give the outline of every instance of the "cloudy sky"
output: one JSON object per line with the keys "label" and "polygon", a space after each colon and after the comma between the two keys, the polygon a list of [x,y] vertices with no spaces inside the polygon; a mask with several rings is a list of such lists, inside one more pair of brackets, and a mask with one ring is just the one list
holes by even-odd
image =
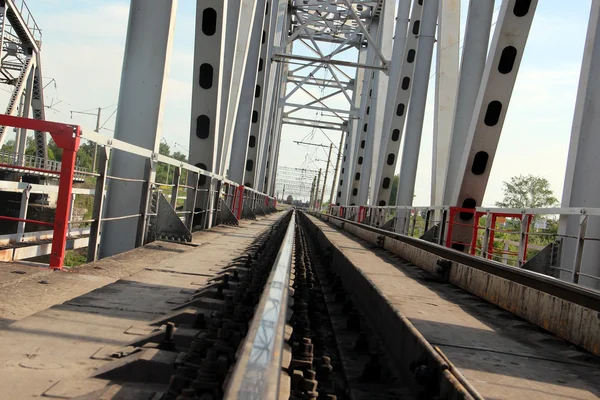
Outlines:
{"label": "cloudy sky", "polygon": [[[517,174],[536,174],[548,179],[556,195],[560,198],[580,67],[591,0],[570,0],[567,7],[562,0],[541,0],[538,7],[502,135],[484,202],[488,206],[502,197],[502,182]],[[43,32],[43,74],[48,85],[45,92],[46,104],[54,107],[47,112],[47,119],[77,123],[94,128],[95,117],[76,114],[71,118],[70,111],[91,110],[105,106],[102,119],[108,136],[114,127],[114,116],[108,120],[117,102],[128,15],[129,0],[27,0],[28,4]],[[179,0],[174,47],[168,84],[163,134],[174,150],[185,151],[188,144],[195,1]],[[321,150],[299,146],[292,142],[311,134],[310,129],[289,127],[284,129],[280,166],[317,168],[307,157],[307,153],[314,159],[326,159],[326,154]],[[421,148],[417,180],[415,205],[429,205],[433,98],[431,85]],[[312,141],[329,145],[329,141],[323,134],[315,133]],[[328,136],[337,144],[340,133],[329,131]],[[463,0],[462,13],[465,21],[468,2]],[[314,161],[320,167],[325,168],[325,161]],[[7,87],[1,93],[5,98]]]}

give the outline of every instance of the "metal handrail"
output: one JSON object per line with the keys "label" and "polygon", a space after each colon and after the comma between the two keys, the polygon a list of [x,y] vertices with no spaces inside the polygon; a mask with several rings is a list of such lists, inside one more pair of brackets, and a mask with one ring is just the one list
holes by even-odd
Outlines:
{"label": "metal handrail", "polygon": [[284,238],[276,259],[271,273],[252,322],[225,392],[225,399],[259,400],[278,399],[284,341],[284,334],[286,322],[286,314],[288,306],[289,285],[292,263],[292,258],[295,235],[295,210],[292,215]]}

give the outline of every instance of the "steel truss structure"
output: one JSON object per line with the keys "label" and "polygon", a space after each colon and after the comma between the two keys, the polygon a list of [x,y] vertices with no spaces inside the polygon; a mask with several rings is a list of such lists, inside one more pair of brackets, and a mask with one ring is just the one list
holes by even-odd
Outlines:
{"label": "steel truss structure", "polygon": [[[387,207],[395,200],[396,210],[369,214],[371,224],[403,230],[416,214],[412,207],[429,84],[435,84],[431,210],[432,218],[453,227],[445,241],[457,250],[472,251],[473,225],[484,195],[538,0],[501,0],[497,20],[492,24],[494,0],[470,0],[460,66],[459,1],[447,0],[197,0],[189,160],[192,167],[207,173],[194,175],[199,189],[188,192],[186,206],[201,219],[190,224],[209,228],[219,217],[219,194],[227,181],[268,196],[289,194],[310,200],[311,206],[320,208],[325,198],[329,165],[324,172],[279,168],[280,145],[285,126],[292,125],[309,130],[332,130],[340,133],[339,155],[331,197],[333,205],[361,211]],[[177,1],[132,0],[115,138],[156,153],[160,142],[165,79],[169,65]],[[596,154],[598,88],[593,77],[598,75],[598,24],[599,4],[593,1],[571,140],[562,207],[600,207],[599,174],[590,173],[600,168]],[[7,114],[27,115],[32,107],[34,119],[43,119],[39,30],[23,3],[5,0],[0,22],[3,57],[0,64],[0,81],[16,86]],[[582,240],[600,236],[599,221],[569,214],[560,220],[563,274],[568,279],[600,276],[600,268],[594,261],[600,257],[600,245],[589,245],[583,251]],[[109,175],[125,177],[106,198],[106,208],[111,214],[128,215],[139,213],[140,200],[149,189],[140,182],[154,182],[153,164],[116,151],[111,160]],[[136,222],[126,220],[107,229],[107,238],[100,247],[103,255],[134,247],[132,235]],[[393,181],[400,165],[397,195],[391,200]],[[37,133],[39,155],[45,152],[43,133]],[[600,281],[588,278],[586,284],[600,287]],[[435,73],[431,73],[434,50],[436,54]],[[0,129],[0,144],[7,135]],[[24,133],[18,144],[24,147]]]}
{"label": "steel truss structure", "polygon": [[[6,115],[18,116],[40,120],[45,120],[45,115],[42,76],[42,61],[41,56],[42,32],[25,1],[26,0],[3,0],[0,4],[0,83],[14,87],[5,112]],[[24,161],[22,156],[25,152],[27,140],[27,129],[15,129],[15,152],[20,155],[15,163],[22,165]],[[35,131],[36,156],[42,159],[47,159],[47,144],[45,132]],[[7,135],[6,126],[0,126],[0,148],[4,144]]]}

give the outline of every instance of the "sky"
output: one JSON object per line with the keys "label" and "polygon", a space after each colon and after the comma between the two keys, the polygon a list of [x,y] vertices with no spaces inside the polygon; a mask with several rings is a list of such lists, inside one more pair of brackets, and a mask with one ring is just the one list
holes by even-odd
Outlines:
{"label": "sky", "polygon": [[[534,174],[548,179],[557,199],[561,195],[575,101],[591,0],[570,0],[567,8],[562,0],[540,0],[538,6],[498,148],[483,205],[491,205],[502,198],[502,182],[520,174]],[[70,111],[94,111],[99,107],[105,108],[102,112],[103,133],[110,136],[114,127],[114,112],[118,97],[128,15],[129,0],[28,0],[27,3],[43,32],[42,56],[46,106],[53,106],[47,110],[47,119],[78,124],[93,130],[95,117],[76,113],[71,115]],[[187,151],[189,133],[195,14],[195,1],[179,0],[173,52],[166,90],[163,135],[174,151]],[[292,143],[308,136],[313,143],[330,144],[329,139],[319,132],[312,133],[308,128],[286,126],[283,131],[280,165],[291,167],[325,168],[326,150]],[[429,205],[433,122],[433,78],[429,92],[417,176],[414,205]],[[464,32],[468,1],[462,0],[461,8],[462,21],[461,36]],[[326,131],[336,147],[340,138],[340,132]],[[7,102],[9,87],[2,87],[0,101]]]}

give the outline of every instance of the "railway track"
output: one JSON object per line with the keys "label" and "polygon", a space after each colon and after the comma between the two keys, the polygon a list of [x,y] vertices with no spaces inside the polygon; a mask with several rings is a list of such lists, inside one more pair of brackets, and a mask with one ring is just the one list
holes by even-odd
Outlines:
{"label": "railway track", "polygon": [[[292,209],[274,222],[256,222],[258,235],[222,268],[213,270],[205,284],[182,299],[165,297],[165,314],[148,322],[149,333],[139,337],[147,328],[130,326],[125,333],[139,335],[124,345],[94,350],[94,373],[84,381],[66,382],[43,393],[82,400],[137,399],[185,400],[254,399],[331,400],[557,398],[590,399],[600,396],[600,363],[597,357],[580,347],[593,347],[593,342],[577,347],[549,332],[553,326],[542,328],[524,320],[496,286],[524,296],[519,301],[536,311],[529,289],[540,293],[538,304],[552,290],[553,306],[571,312],[577,306],[597,319],[596,292],[518,271],[494,270],[496,265],[414,239],[320,215],[329,225],[310,215]],[[488,287],[495,294],[479,293],[460,279],[468,275],[470,284],[478,283],[479,274],[488,274]],[[118,313],[128,313],[137,300],[132,297]],[[582,322],[573,332],[591,329]],[[570,340],[570,331],[558,335]],[[243,236],[243,231],[233,231],[229,234]],[[84,391],[98,384],[104,388]],[[116,285],[105,292],[111,297]],[[554,309],[544,311],[550,319]],[[164,274],[166,270],[158,269],[153,274]],[[73,303],[88,304],[82,299]]]}

